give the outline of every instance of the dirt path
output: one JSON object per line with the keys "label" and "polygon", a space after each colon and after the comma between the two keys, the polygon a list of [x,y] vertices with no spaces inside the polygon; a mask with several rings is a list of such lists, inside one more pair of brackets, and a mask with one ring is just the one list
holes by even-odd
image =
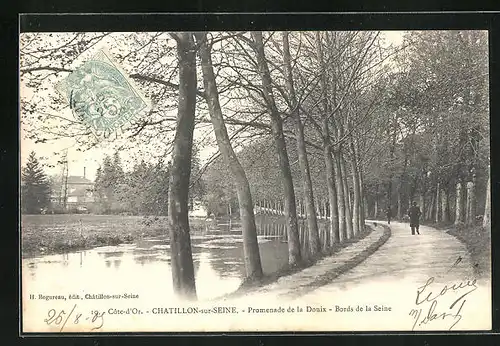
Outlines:
{"label": "dirt path", "polygon": [[262,287],[249,293],[244,297],[253,296],[270,299],[287,299],[304,294],[305,292],[321,286],[331,281],[328,277],[337,277],[336,272],[344,272],[357,265],[368,256],[378,249],[382,243],[386,241],[391,232],[387,232],[384,238],[384,228],[379,224],[364,238],[354,243],[350,244],[333,255],[318,261],[315,265],[290,275],[279,278],[276,282]]}
{"label": "dirt path", "polygon": [[458,279],[473,278],[473,269],[470,257],[464,245],[454,237],[441,230],[425,226],[420,227],[420,235],[412,235],[408,223],[391,222],[392,236],[377,252],[361,264],[340,277],[329,285],[341,285],[348,283],[350,287],[362,284],[368,280],[387,281],[392,282],[396,280],[411,283],[420,283],[433,276],[437,282],[448,282]]}
{"label": "dirt path", "polygon": [[328,271],[328,266],[333,266],[349,257],[348,251],[357,251],[382,233],[379,226],[373,233],[371,239],[355,244],[347,251],[333,256],[307,272],[286,278],[251,295],[244,297],[248,306],[271,306],[278,303],[311,311],[300,319],[293,318],[288,321],[287,328],[293,323],[300,323],[302,330],[356,330],[365,331],[388,330],[473,330],[488,329],[491,324],[491,296],[490,281],[474,279],[473,263],[464,245],[458,240],[444,231],[421,225],[420,231],[421,235],[412,235],[408,223],[392,222],[390,226],[392,233],[391,237],[374,253],[355,267],[319,287],[313,284],[315,280],[311,275],[321,275]]}

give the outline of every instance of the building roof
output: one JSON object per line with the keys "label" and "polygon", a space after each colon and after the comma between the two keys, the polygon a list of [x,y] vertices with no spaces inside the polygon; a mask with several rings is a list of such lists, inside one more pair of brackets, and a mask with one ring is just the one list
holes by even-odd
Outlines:
{"label": "building roof", "polygon": [[[88,191],[92,189],[95,183],[88,179],[83,177],[77,176],[68,176],[67,184],[68,186],[68,196],[85,196]],[[52,186],[52,193],[53,197],[58,196],[62,189],[62,183],[59,179],[59,181],[53,181]]]}
{"label": "building roof", "polygon": [[86,178],[78,176],[68,176],[67,184],[85,184],[92,185],[95,183],[90,180]]}

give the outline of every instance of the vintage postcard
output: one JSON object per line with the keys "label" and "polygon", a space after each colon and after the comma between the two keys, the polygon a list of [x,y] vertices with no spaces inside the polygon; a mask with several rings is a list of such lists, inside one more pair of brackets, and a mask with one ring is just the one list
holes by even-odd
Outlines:
{"label": "vintage postcard", "polygon": [[328,332],[492,330],[490,210],[490,156],[488,31],[476,30],[429,31],[60,32],[21,32],[19,39],[20,111],[20,151],[21,333],[212,332],[319,331]]}

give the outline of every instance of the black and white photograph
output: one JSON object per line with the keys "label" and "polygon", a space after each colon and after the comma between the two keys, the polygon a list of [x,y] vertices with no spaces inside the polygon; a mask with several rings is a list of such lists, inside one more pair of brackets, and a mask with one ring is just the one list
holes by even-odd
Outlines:
{"label": "black and white photograph", "polygon": [[251,31],[21,32],[19,38],[20,213],[22,333],[208,332],[288,332],[439,331],[492,330],[491,281],[491,248],[489,34],[486,30],[307,30],[299,31]]}

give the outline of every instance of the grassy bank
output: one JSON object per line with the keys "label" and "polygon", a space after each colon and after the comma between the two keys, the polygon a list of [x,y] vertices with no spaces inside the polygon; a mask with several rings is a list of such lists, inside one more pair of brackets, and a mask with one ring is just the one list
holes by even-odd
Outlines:
{"label": "grassy bank", "polygon": [[455,225],[446,227],[447,233],[453,235],[465,245],[471,257],[475,275],[479,278],[486,278],[491,277],[491,233],[490,229],[484,229],[481,225],[467,226],[462,225],[456,226]]}
{"label": "grassy bank", "polygon": [[[294,274],[314,265],[320,260],[326,257],[331,256],[349,245],[357,242],[369,235],[373,230],[370,226],[366,225],[365,230],[355,237],[340,244],[336,244],[331,248],[314,257],[309,257],[298,264],[293,266],[288,264],[284,266],[279,270],[271,274],[266,275],[262,278],[258,280],[245,280],[236,291],[225,296],[225,298],[233,298],[243,296],[263,286],[271,284],[275,282],[282,277]],[[380,247],[390,237],[390,228],[383,226],[388,230],[381,239],[371,246],[359,256],[356,256],[356,260],[351,261],[344,266],[342,266],[344,272],[348,270],[365,259]]]}
{"label": "grassy bank", "polygon": [[427,221],[421,224],[445,231],[449,234],[455,237],[464,244],[470,256],[476,278],[482,278],[491,277],[491,233],[490,229],[483,229],[481,222],[474,225],[467,225],[461,224],[457,225],[450,223],[435,223]]}
{"label": "grassy bank", "polygon": [[[127,243],[132,243],[139,239],[167,235],[167,219],[163,217],[122,216],[116,215],[92,215],[63,214],[59,215],[23,215],[21,221],[21,232],[22,258],[29,258],[43,255],[63,253],[94,248],[101,246],[110,246]],[[190,224],[195,228],[201,228],[204,224],[204,220],[193,219]]]}

